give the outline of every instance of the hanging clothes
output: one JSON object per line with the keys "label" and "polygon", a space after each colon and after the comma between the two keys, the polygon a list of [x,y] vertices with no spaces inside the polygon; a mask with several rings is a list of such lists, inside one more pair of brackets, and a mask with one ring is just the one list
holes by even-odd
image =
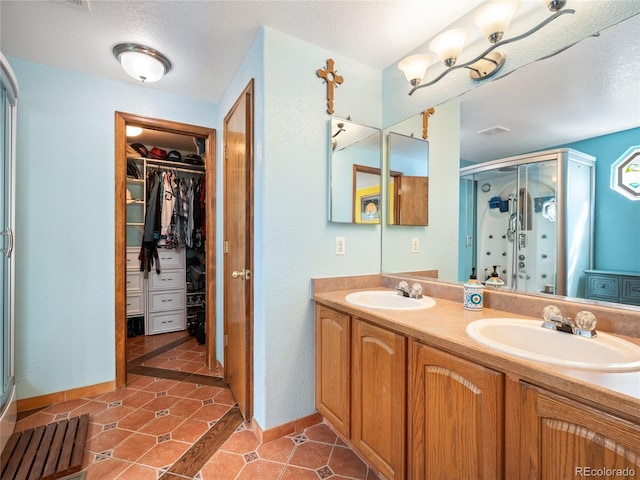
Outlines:
{"label": "hanging clothes", "polygon": [[147,193],[145,219],[141,250],[138,257],[140,264],[140,271],[145,272],[145,279],[154,266],[158,275],[160,272],[160,266],[157,248],[157,243],[160,228],[159,223],[159,199],[161,188],[161,183],[160,178],[155,172],[151,172],[147,177]]}
{"label": "hanging clothes", "polygon": [[191,177],[188,184],[187,193],[187,205],[188,209],[187,218],[187,245],[189,248],[193,247],[194,218],[193,210],[194,208],[194,199],[195,179]]}
{"label": "hanging clothes", "polygon": [[186,246],[190,241],[189,239],[190,235],[188,229],[188,213],[189,207],[187,197],[187,192],[188,188],[186,180],[183,178],[177,177],[175,180],[175,186],[174,190],[176,198],[174,222],[175,224],[174,232],[176,237],[177,244],[181,246]]}
{"label": "hanging clothes", "polygon": [[176,200],[174,189],[174,183],[173,174],[166,172],[163,175],[163,190],[161,208],[161,225],[160,238],[158,242],[158,246],[166,246],[168,241],[171,245],[173,242],[173,218]]}

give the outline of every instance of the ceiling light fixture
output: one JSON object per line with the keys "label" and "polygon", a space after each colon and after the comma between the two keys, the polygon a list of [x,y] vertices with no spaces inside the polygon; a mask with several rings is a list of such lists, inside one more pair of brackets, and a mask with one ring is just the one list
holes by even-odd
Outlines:
{"label": "ceiling light fixture", "polygon": [[124,70],[134,79],[147,83],[155,82],[161,79],[167,73],[171,70],[171,63],[163,54],[151,48],[142,45],[131,43],[117,44],[113,49],[113,54],[121,64]]}
{"label": "ceiling light fixture", "polygon": [[469,70],[470,79],[479,80],[487,78],[495,74],[503,65],[506,59],[504,54],[495,50],[501,46],[521,40],[540,30],[557,18],[562,15],[576,13],[573,9],[560,10],[566,5],[566,0],[540,0],[553,14],[523,34],[507,39],[503,39],[513,16],[518,8],[520,0],[496,0],[487,3],[480,9],[474,19],[475,23],[480,29],[491,44],[488,48],[479,55],[464,63],[458,63],[458,59],[468,35],[464,29],[455,29],[444,32],[436,37],[430,42],[429,47],[437,55],[447,68],[435,78],[427,83],[421,83],[431,62],[429,55],[421,54],[409,56],[398,63],[398,67],[403,73],[412,86],[409,95],[411,95],[418,89],[433,85],[454,70],[465,68]]}
{"label": "ceiling light fixture", "polygon": [[126,136],[129,137],[134,137],[139,136],[142,132],[142,128],[137,126],[127,125],[126,128]]}

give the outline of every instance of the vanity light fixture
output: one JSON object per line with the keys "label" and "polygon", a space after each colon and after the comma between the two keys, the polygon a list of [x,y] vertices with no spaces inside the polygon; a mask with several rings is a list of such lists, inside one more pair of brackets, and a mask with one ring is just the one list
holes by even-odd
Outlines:
{"label": "vanity light fixture", "polygon": [[121,64],[124,70],[134,79],[147,83],[155,82],[159,80],[171,70],[171,62],[161,53],[149,47],[132,43],[123,43],[116,45],[113,49],[113,53],[116,58]]}
{"label": "vanity light fixture", "polygon": [[469,69],[470,79],[479,80],[487,78],[493,75],[502,67],[506,58],[504,54],[496,50],[501,46],[521,40],[535,33],[560,16],[575,13],[573,9],[561,9],[566,4],[566,0],[540,0],[553,14],[523,34],[504,40],[504,35],[519,5],[519,0],[495,0],[484,5],[473,20],[491,44],[487,49],[473,59],[463,63],[458,63],[458,59],[468,35],[464,29],[455,29],[444,32],[436,37],[430,42],[429,47],[437,55],[447,68],[431,81],[421,84],[423,78],[430,64],[429,55],[423,54],[413,55],[404,59],[398,63],[398,67],[403,73],[412,86],[409,95],[413,94],[417,89],[435,84],[452,71],[463,68]]}

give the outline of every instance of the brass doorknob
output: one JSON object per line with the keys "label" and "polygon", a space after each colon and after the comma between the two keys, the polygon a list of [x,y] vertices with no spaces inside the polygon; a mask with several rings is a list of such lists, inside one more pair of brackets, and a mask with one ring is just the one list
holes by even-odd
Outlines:
{"label": "brass doorknob", "polygon": [[241,271],[233,271],[232,273],[232,277],[235,279],[240,278],[244,279],[245,277],[245,271],[243,270],[239,270]]}

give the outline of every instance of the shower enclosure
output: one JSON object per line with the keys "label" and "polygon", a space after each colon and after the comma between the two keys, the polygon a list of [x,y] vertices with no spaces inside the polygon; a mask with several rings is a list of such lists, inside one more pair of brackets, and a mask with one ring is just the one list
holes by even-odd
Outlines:
{"label": "shower enclosure", "polygon": [[4,56],[0,53],[0,156],[1,160],[0,165],[0,297],[2,301],[0,308],[0,451],[3,449],[14,428],[16,417],[14,366],[14,256],[14,208],[15,162],[17,87],[16,80]]}
{"label": "shower enclosure", "polygon": [[460,169],[461,203],[461,258],[459,263],[463,268],[460,280],[467,279],[472,267],[476,267],[481,281],[489,277],[495,268],[507,288],[518,291],[538,292],[577,297],[584,297],[584,271],[592,267],[593,205],[595,170],[595,158],[572,149],[558,149],[523,155],[488,162]]}

